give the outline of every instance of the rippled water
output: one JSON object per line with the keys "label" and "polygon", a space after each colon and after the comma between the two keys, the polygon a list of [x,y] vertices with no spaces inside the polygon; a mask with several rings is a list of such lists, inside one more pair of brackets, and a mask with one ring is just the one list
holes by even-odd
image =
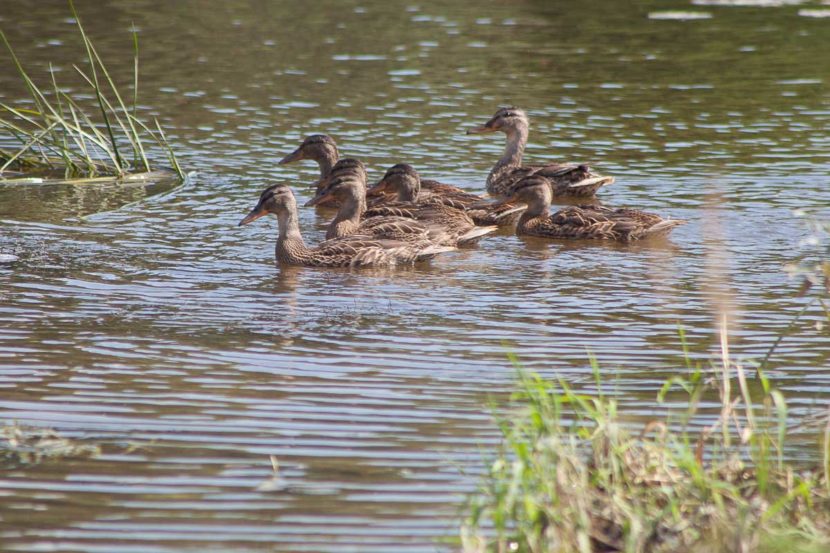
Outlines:
{"label": "rippled water", "polygon": [[[828,92],[830,20],[800,15],[811,3],[640,2],[634,7],[612,2],[362,2],[165,2],[77,2],[85,23],[115,74],[129,82],[132,23],[141,31],[141,99],[158,114],[194,178],[185,187],[110,189],[0,185],[0,252],[17,254],[21,261],[0,268],[0,419],[56,429],[64,436],[103,445],[101,457],[8,468],[0,478],[0,540],[5,550],[149,551],[260,550],[297,551],[444,551],[441,538],[454,534],[459,502],[475,486],[486,449],[498,440],[488,405],[511,390],[515,373],[505,353],[515,351],[527,367],[590,389],[589,351],[595,354],[630,416],[649,417],[661,380],[685,368],[677,331],[685,328],[693,357],[705,361],[715,350],[714,317],[724,302],[734,311],[733,353],[758,360],[806,301],[783,270],[808,232],[792,210],[825,211],[830,203],[830,96]],[[528,159],[563,158],[589,162],[618,179],[601,197],[606,204],[641,207],[690,221],[666,240],[628,245],[549,242],[501,233],[472,249],[441,257],[429,266],[389,274],[273,267],[274,224],[235,228],[267,182],[292,182],[303,199],[318,170],[311,164],[276,166],[307,133],[326,132],[336,137],[344,154],[365,159],[374,178],[394,162],[409,161],[424,175],[479,191],[503,143],[499,136],[466,137],[464,128],[484,121],[504,102],[527,107],[533,121]],[[64,2],[5,2],[0,25],[32,72],[41,76],[50,60],[68,77],[83,55]],[[814,411],[830,399],[830,341],[818,310],[810,310],[777,350],[770,377],[787,393],[793,415]],[[0,102],[20,102],[25,95],[6,56],[0,59]],[[303,210],[300,217],[308,242],[321,238],[326,215]],[[281,482],[257,489],[271,479],[270,455],[279,459]]]}

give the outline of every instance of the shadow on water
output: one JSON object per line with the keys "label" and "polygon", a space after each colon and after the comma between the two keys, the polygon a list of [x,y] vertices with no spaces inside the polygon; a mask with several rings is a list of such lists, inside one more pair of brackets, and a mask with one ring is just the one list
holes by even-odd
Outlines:
{"label": "shadow on water", "polygon": [[0,219],[7,219],[56,223],[73,219],[80,219],[97,213],[121,209],[154,197],[167,194],[178,189],[182,184],[175,173],[166,178],[155,178],[151,181],[137,180],[130,182],[116,182],[75,184],[64,182],[54,182],[47,180],[35,183],[18,183],[0,180]]}

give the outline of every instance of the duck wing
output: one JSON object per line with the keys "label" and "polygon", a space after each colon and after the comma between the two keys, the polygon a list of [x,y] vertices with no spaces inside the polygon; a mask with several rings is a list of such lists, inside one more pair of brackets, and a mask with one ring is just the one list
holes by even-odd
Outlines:
{"label": "duck wing", "polygon": [[559,210],[549,217],[538,222],[533,228],[534,234],[557,237],[578,238],[588,238],[627,241],[637,240],[649,235],[666,233],[676,226],[685,222],[680,220],[666,220],[655,214],[627,208],[615,209],[602,206],[590,206],[585,205],[569,207]]}

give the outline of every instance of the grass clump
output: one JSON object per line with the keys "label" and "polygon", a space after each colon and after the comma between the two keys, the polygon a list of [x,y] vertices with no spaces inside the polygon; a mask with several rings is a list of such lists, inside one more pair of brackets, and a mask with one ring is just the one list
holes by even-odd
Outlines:
{"label": "grass clump", "polygon": [[19,108],[0,102],[0,129],[7,131],[20,146],[13,150],[0,149],[0,176],[9,169],[24,173],[34,171],[54,173],[61,172],[64,179],[82,179],[92,177],[109,177],[120,178],[132,173],[148,173],[153,171],[147,152],[147,140],[165,151],[173,171],[183,180],[184,175],[158,121],[154,120],[152,127],[137,117],[138,65],[138,34],[133,32],[134,47],[132,97],[129,107],[115,84],[101,57],[84,29],[73,3],[69,0],[69,6],[76,22],[85,49],[88,65],[84,68],[73,65],[75,70],[90,89],[95,99],[95,116],[90,115],[76,99],[58,85],[54,69],[50,66],[51,81],[47,87],[40,88],[25,70],[4,33],[0,32],[0,39],[5,45],[19,74],[29,91],[32,102],[31,107]]}
{"label": "grass clump", "polygon": [[[464,553],[499,552],[560,553],[692,553],[715,552],[766,553],[789,552],[816,553],[830,551],[830,426],[825,428],[817,458],[823,459],[823,466],[798,470],[785,461],[783,453],[787,431],[787,411],[782,395],[759,373],[760,390],[753,399],[742,366],[729,362],[728,345],[723,337],[722,365],[709,372],[690,366],[689,376],[668,381],[657,399],[678,390],[687,395],[689,407],[677,421],[671,415],[648,423],[638,432],[622,422],[615,400],[604,395],[588,396],[576,392],[563,381],[553,382],[520,371],[519,391],[513,396],[521,411],[498,422],[504,437],[502,447],[489,469],[477,494],[471,498],[461,536]],[[705,419],[698,407],[702,400],[716,398],[720,401],[720,414]],[[689,424],[696,416],[711,423],[693,432]]]}
{"label": "grass clump", "polygon": [[0,458],[9,463],[17,465],[26,465],[37,464],[46,460],[73,457],[97,457],[100,453],[100,448],[95,445],[81,444],[63,437],[56,430],[21,426],[15,423],[5,425],[0,431]]}

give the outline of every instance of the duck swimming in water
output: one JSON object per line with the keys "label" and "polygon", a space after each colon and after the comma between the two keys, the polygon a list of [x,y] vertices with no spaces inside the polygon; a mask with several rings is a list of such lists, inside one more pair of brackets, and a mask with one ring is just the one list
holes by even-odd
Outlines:
{"label": "duck swimming in water", "polygon": [[334,139],[327,135],[323,134],[315,134],[305,138],[300,146],[293,152],[280,160],[279,164],[287,164],[302,160],[312,160],[317,162],[320,172],[320,178],[323,179],[329,174],[339,158],[339,153]]}
{"label": "duck swimming in water", "polygon": [[614,178],[596,174],[586,165],[564,164],[557,163],[540,165],[522,165],[523,154],[528,140],[529,121],[525,112],[517,107],[506,107],[498,110],[493,117],[484,124],[468,130],[467,134],[502,132],[507,135],[507,144],[503,155],[497,162],[489,173],[486,183],[487,192],[492,196],[502,198],[510,196],[513,188],[522,178],[531,175],[540,175],[548,180],[553,197],[592,198],[598,189],[614,182]]}
{"label": "duck swimming in water", "polygon": [[316,267],[345,267],[390,266],[408,265],[431,259],[440,253],[456,250],[454,247],[437,245],[427,240],[407,242],[396,240],[377,239],[371,236],[355,235],[325,241],[312,248],[306,246],[300,232],[296,201],[293,193],[289,187],[283,184],[277,184],[267,188],[262,192],[257,204],[246,217],[239,222],[240,227],[271,213],[277,217],[279,232],[276,248],[276,260],[280,264]]}
{"label": "duck swimming in water", "polygon": [[[461,188],[432,181],[422,181],[416,170],[408,164],[397,164],[389,169],[381,180],[368,190],[373,194],[392,192],[398,202],[405,202],[419,204],[441,204],[465,211],[476,224],[485,226],[509,224],[515,221],[515,214],[525,209],[521,206],[485,204],[486,200],[482,197],[465,191]],[[429,188],[421,188],[424,183],[430,183]]]}
{"label": "duck swimming in water", "polygon": [[358,233],[406,240],[421,233],[436,243],[446,245],[469,244],[496,230],[496,226],[476,226],[464,211],[438,204],[417,204],[409,202],[380,202],[367,207],[366,196],[366,176],[360,162],[346,158],[338,163],[314,198],[305,205],[317,206],[336,201],[340,206],[337,214],[328,227],[326,238],[331,238]]}
{"label": "duck swimming in water", "polygon": [[502,201],[514,203],[525,203],[528,207],[517,222],[516,234],[552,238],[597,239],[623,241],[635,241],[643,238],[668,234],[674,227],[684,224],[686,221],[675,219],[664,219],[655,214],[632,209],[616,209],[600,206],[579,206],[567,207],[550,214],[552,193],[548,178],[537,175],[532,175],[519,181],[513,188],[510,196]]}

